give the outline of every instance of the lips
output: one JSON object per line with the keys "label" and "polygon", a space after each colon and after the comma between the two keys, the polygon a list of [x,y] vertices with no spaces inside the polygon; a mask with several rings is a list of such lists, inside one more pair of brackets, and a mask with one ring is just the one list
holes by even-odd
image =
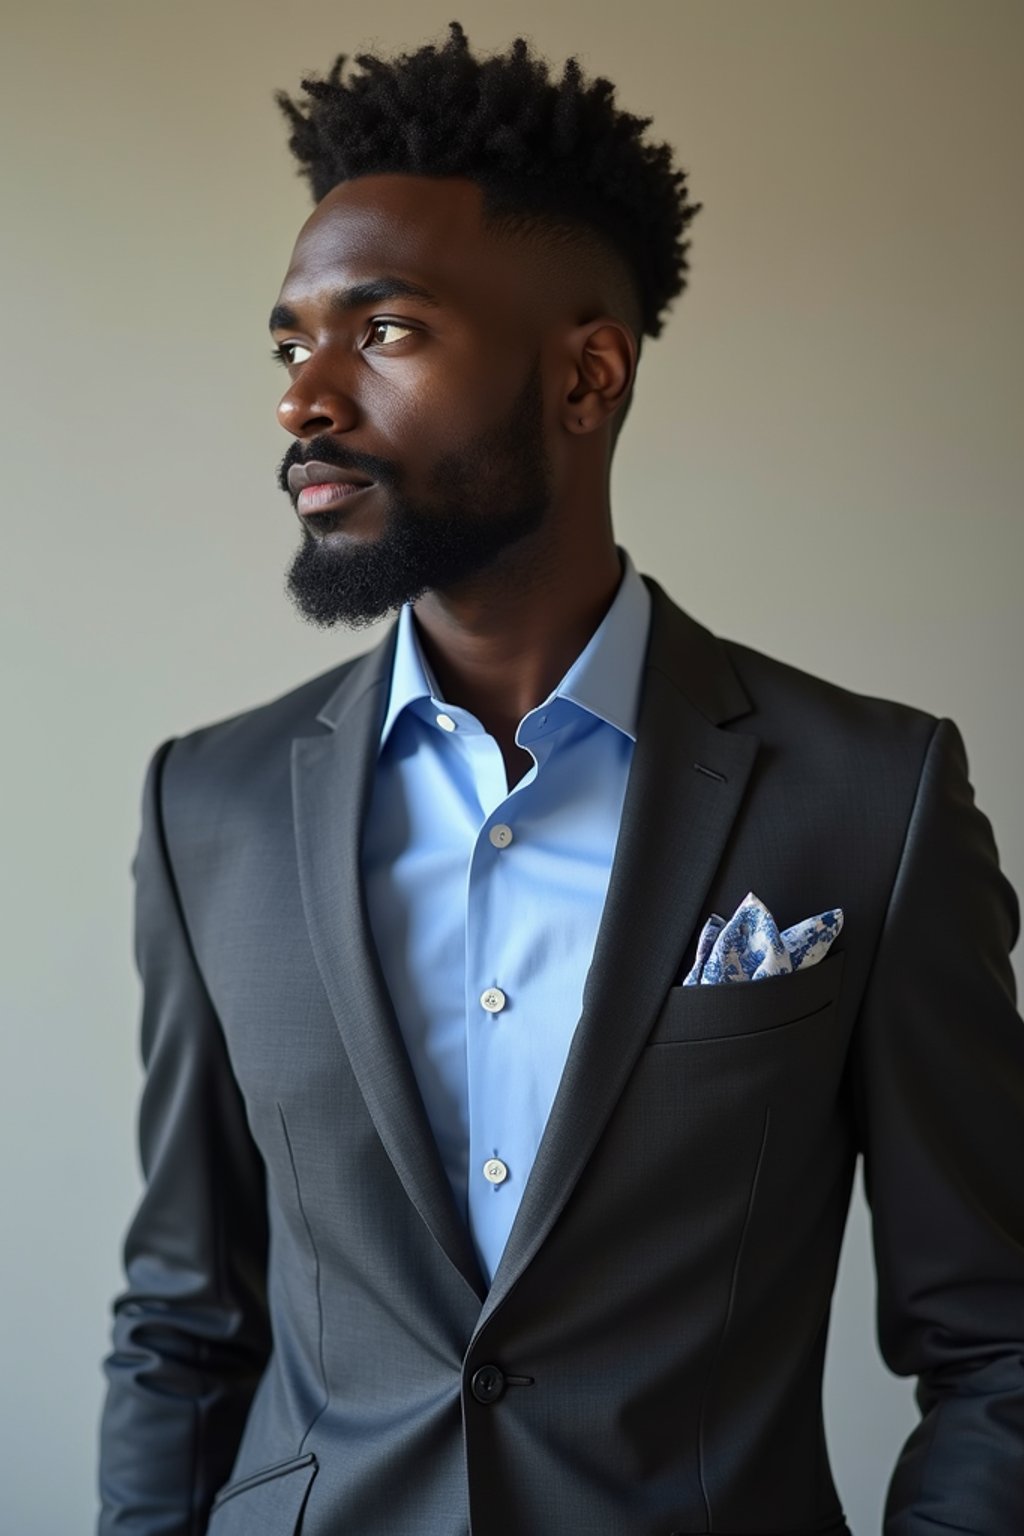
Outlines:
{"label": "lips", "polygon": [[347,486],[354,490],[364,488],[374,483],[370,478],[356,471],[341,469],[323,462],[314,460],[305,465],[297,464],[290,466],[287,475],[287,480],[290,493],[293,499],[297,499],[301,491],[314,486]]}
{"label": "lips", "polygon": [[338,482],[331,484],[317,484],[303,488],[299,493],[296,503],[296,509],[301,514],[325,511],[355,498],[366,491],[371,486],[359,486],[346,482]]}

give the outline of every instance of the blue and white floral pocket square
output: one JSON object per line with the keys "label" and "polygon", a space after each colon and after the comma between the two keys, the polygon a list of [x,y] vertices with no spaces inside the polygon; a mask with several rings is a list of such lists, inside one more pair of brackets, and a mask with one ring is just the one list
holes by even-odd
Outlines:
{"label": "blue and white floral pocket square", "polygon": [[834,908],[804,920],[780,932],[774,919],[765,905],[751,890],[728,921],[715,912],[708,920],[699,937],[695,962],[681,985],[715,984],[780,976],[814,964],[823,958],[843,925],[843,909]]}

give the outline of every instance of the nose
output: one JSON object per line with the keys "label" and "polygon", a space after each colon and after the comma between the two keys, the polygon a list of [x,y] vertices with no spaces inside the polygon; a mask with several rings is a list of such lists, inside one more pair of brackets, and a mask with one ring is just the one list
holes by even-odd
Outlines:
{"label": "nose", "polygon": [[277,413],[280,424],[295,437],[303,439],[328,432],[349,431],[357,422],[357,410],[349,392],[342,387],[337,371],[329,369],[326,360],[320,361],[315,353],[302,367],[279,403]]}

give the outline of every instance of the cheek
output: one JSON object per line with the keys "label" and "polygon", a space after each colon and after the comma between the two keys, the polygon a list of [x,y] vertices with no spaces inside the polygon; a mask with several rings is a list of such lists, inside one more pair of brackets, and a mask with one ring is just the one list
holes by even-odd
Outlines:
{"label": "cheek", "polygon": [[366,428],[384,454],[394,449],[396,457],[405,458],[421,449],[436,450],[439,440],[450,441],[460,432],[468,414],[475,409],[475,391],[472,383],[450,366],[442,367],[434,358],[407,358],[395,360],[366,383],[362,398]]}
{"label": "cheek", "polygon": [[400,375],[396,367],[393,376],[375,381],[375,387],[367,392],[365,408],[368,428],[382,455],[391,455],[411,468],[419,464],[428,465],[467,444],[505,418],[513,402],[516,375],[507,362],[501,367],[456,370],[452,365],[412,367]]}

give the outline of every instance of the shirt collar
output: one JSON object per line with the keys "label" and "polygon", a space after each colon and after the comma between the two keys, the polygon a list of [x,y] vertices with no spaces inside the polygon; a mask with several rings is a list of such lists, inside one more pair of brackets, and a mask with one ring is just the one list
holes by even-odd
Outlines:
{"label": "shirt collar", "polygon": [[[557,698],[567,699],[636,741],[636,724],[651,605],[650,594],[625,548],[617,545],[623,572],[614,600],[589,641],[539,710]],[[379,745],[384,746],[399,715],[409,704],[427,698],[439,710],[445,710],[445,701],[419,642],[411,603],[400,609],[388,704]]]}

